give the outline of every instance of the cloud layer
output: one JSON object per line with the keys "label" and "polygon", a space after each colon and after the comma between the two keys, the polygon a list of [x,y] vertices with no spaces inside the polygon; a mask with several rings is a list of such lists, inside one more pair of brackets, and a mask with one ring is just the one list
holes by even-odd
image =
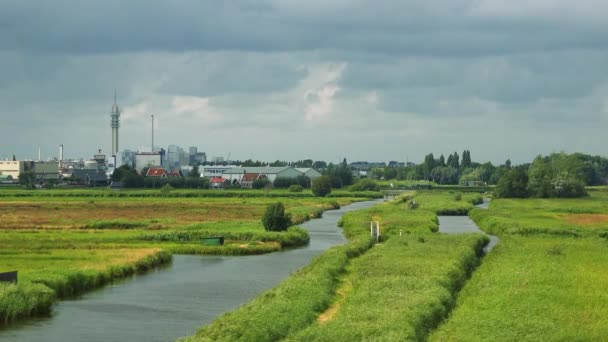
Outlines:
{"label": "cloud layer", "polygon": [[240,159],[319,159],[418,160],[431,151],[437,154],[470,149],[474,159],[499,162],[508,157],[519,162],[529,160],[536,154],[562,150],[606,154],[604,132],[608,125],[608,75],[603,72],[608,55],[608,4],[603,1],[510,1],[488,0],[420,1],[322,1],[260,0],[220,2],[204,1],[112,1],[99,2],[41,1],[34,4],[12,0],[0,2],[0,158],[9,156],[32,157],[40,145],[45,155],[55,155],[58,144],[65,144],[67,156],[91,156],[97,149],[110,150],[109,112],[115,88],[122,108],[121,148],[142,149],[149,145],[150,114],[155,114],[157,125],[156,144],[196,146],[212,155],[231,155]]}

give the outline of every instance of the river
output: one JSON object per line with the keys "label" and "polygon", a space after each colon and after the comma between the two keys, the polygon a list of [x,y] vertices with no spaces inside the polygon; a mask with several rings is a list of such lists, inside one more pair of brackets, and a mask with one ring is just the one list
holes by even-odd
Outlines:
{"label": "river", "polygon": [[232,310],[249,301],[262,291],[274,287],[293,272],[309,263],[312,258],[333,246],[345,243],[345,238],[336,223],[345,212],[371,207],[380,201],[357,202],[338,210],[326,211],[322,218],[309,221],[301,225],[310,232],[310,243],[305,247],[257,256],[195,256],[175,255],[171,264],[142,275],[133,276],[85,294],[76,299],[62,300],[56,304],[50,317],[37,318],[10,326],[0,331],[0,341],[46,342],[81,341],[99,342],[120,341],[172,341],[179,337],[192,334],[200,327],[210,322],[223,313]]}

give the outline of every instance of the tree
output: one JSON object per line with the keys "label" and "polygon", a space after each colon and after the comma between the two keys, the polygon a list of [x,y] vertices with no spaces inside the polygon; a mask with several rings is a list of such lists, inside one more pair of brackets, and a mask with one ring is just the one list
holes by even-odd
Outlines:
{"label": "tree", "polygon": [[495,190],[495,195],[500,198],[524,198],[528,196],[528,177],[525,171],[519,168],[513,168],[506,172],[499,180]]}
{"label": "tree", "polygon": [[553,178],[552,172],[544,157],[539,155],[535,159],[528,171],[529,182],[528,183],[528,191],[530,196],[542,198],[554,197]]}
{"label": "tree", "polygon": [[324,161],[316,161],[312,164],[312,168],[319,170],[323,169],[327,167],[327,163]]}
{"label": "tree", "polygon": [[200,173],[198,165],[195,165],[189,173],[188,176],[192,178],[200,178]]}
{"label": "tree", "polygon": [[472,163],[470,155],[470,151],[466,150],[464,150],[462,156],[462,161],[461,165],[463,169],[470,168]]}
{"label": "tree", "polygon": [[438,166],[445,167],[446,165],[446,163],[445,158],[443,154],[441,154],[438,161]]}
{"label": "tree", "polygon": [[279,203],[270,204],[266,209],[264,214],[262,218],[262,222],[264,226],[266,231],[285,231],[292,224],[290,215],[285,213],[285,209],[283,203],[277,202]]}
{"label": "tree", "polygon": [[36,176],[34,172],[32,171],[24,171],[26,172],[21,172],[18,177],[19,182],[22,186],[27,188],[30,189],[34,188],[36,183]]}
{"label": "tree", "polygon": [[331,180],[329,176],[322,176],[313,180],[312,185],[312,191],[315,196],[320,197],[324,197],[329,194],[330,194],[332,189],[331,186]]}

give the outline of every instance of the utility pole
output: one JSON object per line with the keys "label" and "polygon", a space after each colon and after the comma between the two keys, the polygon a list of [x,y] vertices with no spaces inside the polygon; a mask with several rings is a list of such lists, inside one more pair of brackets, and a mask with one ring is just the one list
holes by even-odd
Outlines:
{"label": "utility pole", "polygon": [[152,124],[151,128],[152,126],[152,139],[151,152],[154,153],[154,115],[151,115]]}

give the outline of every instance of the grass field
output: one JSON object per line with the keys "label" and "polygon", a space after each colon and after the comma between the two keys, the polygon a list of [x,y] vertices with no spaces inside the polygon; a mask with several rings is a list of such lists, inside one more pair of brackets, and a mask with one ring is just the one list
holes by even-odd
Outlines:
{"label": "grass field", "polygon": [[470,214],[483,229],[500,236],[501,242],[487,257],[464,288],[450,317],[430,338],[434,341],[598,341],[605,340],[608,335],[608,297],[605,292],[608,285],[608,240],[604,238],[608,225],[603,219],[608,213],[608,193],[594,190],[589,197],[578,199],[553,199],[495,200],[487,211],[475,209]]}
{"label": "grass field", "polygon": [[471,217],[486,231],[495,235],[508,234],[517,234],[521,235],[542,234],[581,236],[598,236],[608,232],[608,191],[592,191],[588,197],[573,199],[503,199],[492,201],[491,210],[475,210],[471,212]]}
{"label": "grass field", "polygon": [[[0,194],[0,272],[19,270],[19,286],[0,284],[0,324],[36,314],[47,312],[54,299],[69,296],[101,285],[115,278],[122,277],[169,261],[172,253],[193,254],[221,254],[236,255],[268,253],[282,248],[306,244],[309,238],[306,230],[293,226],[286,232],[266,232],[261,223],[262,214],[268,204],[281,201],[296,224],[321,215],[324,211],[367,198],[351,197],[316,198],[311,196],[267,197],[242,197],[235,191],[235,196],[217,197],[188,196],[161,198],[147,195],[156,194],[151,191],[126,191],[127,197],[97,196],[110,193],[104,190],[49,190],[45,191],[3,190]],[[203,246],[200,242],[202,237],[225,236],[225,246]],[[182,195],[197,194],[191,191],[184,191]]]}
{"label": "grass field", "polygon": [[[456,292],[478,262],[481,249],[487,240],[482,235],[448,236],[435,233],[438,228],[436,211],[470,209],[477,197],[473,195],[456,200],[455,194],[445,192],[441,194],[420,194],[414,198],[421,203],[419,209],[409,210],[407,203],[413,194],[406,194],[401,198],[366,209],[344,214],[340,223],[349,242],[345,245],[332,248],[273,289],[265,292],[238,309],[222,316],[183,341],[274,341],[283,339],[292,340],[398,340],[426,335],[427,330],[437,325],[453,305]],[[370,220],[380,221],[384,242],[375,246],[369,232]],[[324,324],[316,322],[324,320]]]}

